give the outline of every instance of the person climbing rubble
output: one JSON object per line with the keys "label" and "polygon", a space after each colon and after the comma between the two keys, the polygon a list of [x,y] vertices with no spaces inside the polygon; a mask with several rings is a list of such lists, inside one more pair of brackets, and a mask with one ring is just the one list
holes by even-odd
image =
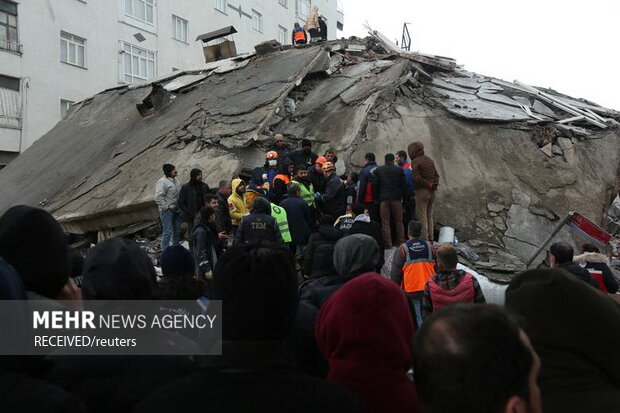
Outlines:
{"label": "person climbing rubble", "polygon": [[308,37],[306,31],[302,28],[298,22],[294,22],[294,27],[292,31],[292,35],[291,39],[294,46],[303,45],[307,44]]}

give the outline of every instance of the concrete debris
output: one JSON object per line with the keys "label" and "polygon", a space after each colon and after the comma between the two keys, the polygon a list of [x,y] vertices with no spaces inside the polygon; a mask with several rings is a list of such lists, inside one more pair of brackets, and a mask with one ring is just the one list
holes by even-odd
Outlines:
{"label": "concrete debris", "polygon": [[472,268],[492,281],[498,283],[509,283],[514,275],[525,270],[525,265],[521,259],[507,251],[505,248],[499,245],[478,240],[471,240],[460,244],[456,248],[459,255],[459,260],[462,264]]}
{"label": "concrete debris", "polygon": [[[620,120],[618,112],[568,97],[551,90],[525,86],[462,70],[453,59],[418,53],[405,53],[373,30],[371,37],[325,42],[296,48],[271,42],[258,48],[258,54],[239,56],[180,71],[145,83],[109,89],[74,105],[68,116],[0,172],[0,213],[17,203],[41,206],[50,211],[70,233],[78,234],[123,228],[139,222],[157,221],[158,213],[153,200],[154,188],[164,163],[174,163],[183,182],[192,168],[201,168],[210,187],[215,187],[219,180],[248,175],[252,169],[264,163],[264,152],[275,133],[282,133],[293,147],[305,138],[311,139],[317,154],[333,147],[339,154],[338,170],[361,168],[365,153],[372,152],[379,158],[407,147],[414,139],[424,143],[426,152],[435,159],[441,178],[435,208],[435,222],[458,229],[460,241],[478,239],[487,247],[477,252],[485,272],[504,274],[518,266],[507,251],[525,261],[559,217],[574,209],[599,222],[609,202],[609,188],[614,188],[620,175],[620,136],[616,125],[606,119]],[[583,116],[605,124],[605,130],[588,120],[561,124],[557,121],[574,116],[551,104],[545,98],[575,109]]]}

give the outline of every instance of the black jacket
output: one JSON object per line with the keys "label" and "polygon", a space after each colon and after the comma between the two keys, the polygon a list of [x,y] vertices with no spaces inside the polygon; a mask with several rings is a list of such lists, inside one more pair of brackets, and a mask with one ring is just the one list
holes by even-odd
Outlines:
{"label": "black jacket", "polygon": [[196,270],[200,278],[204,277],[205,273],[213,271],[217,259],[222,252],[218,238],[217,233],[213,233],[216,229],[214,225],[206,225],[201,222],[195,226],[192,234],[193,246],[193,253],[196,266]]}
{"label": "black jacket", "polygon": [[590,272],[595,271],[602,274],[604,283],[608,293],[615,294],[619,289],[618,283],[607,263],[608,261],[604,254],[597,253],[585,253],[581,255],[574,257],[574,262],[581,264],[585,264],[585,268]]}
{"label": "black jacket", "polygon": [[232,232],[232,223],[228,204],[228,200],[218,192],[217,195],[218,202],[218,206],[216,212],[216,227],[218,232],[225,232],[229,234]]}
{"label": "black jacket", "polygon": [[327,180],[326,189],[322,199],[323,201],[323,208],[325,213],[335,218],[339,217],[345,214],[346,210],[346,187],[341,181],[339,176],[334,172]]}
{"label": "black jacket", "polygon": [[361,412],[361,407],[356,396],[326,381],[312,378],[302,374],[294,365],[294,361],[286,355],[281,342],[225,342],[223,344],[223,355],[207,359],[203,368],[191,376],[169,384],[155,391],[138,406],[135,413],[180,412],[297,412],[320,413]]}
{"label": "black jacket", "polygon": [[205,196],[210,192],[210,188],[206,183],[200,182],[193,183],[189,182],[182,186],[179,195],[179,201],[178,205],[184,220],[193,224],[194,219],[199,211],[205,204]]}
{"label": "black jacket", "polygon": [[299,149],[292,152],[289,157],[295,166],[301,165],[305,165],[309,168],[311,168],[318,157],[318,155],[311,151],[307,152],[302,149]]}
{"label": "black jacket", "polygon": [[288,224],[292,240],[291,245],[307,245],[311,232],[312,223],[310,209],[305,201],[297,196],[288,196],[281,202],[280,206],[286,211]]}
{"label": "black jacket", "polygon": [[309,178],[308,178],[310,182],[313,186],[315,193],[319,193],[324,194],[326,187],[326,178],[324,174],[320,174],[315,171],[313,166],[309,171]]}
{"label": "black jacket", "polygon": [[283,244],[284,242],[275,218],[270,215],[262,213],[252,213],[242,219],[235,235],[234,245],[247,244],[272,243]]}
{"label": "black jacket", "polygon": [[382,233],[380,225],[376,221],[364,222],[357,220],[359,221],[355,221],[351,227],[349,234],[351,235],[356,234],[364,234],[369,236],[373,238],[377,243],[380,251],[379,258],[379,262],[378,267],[376,271],[380,273],[382,268],[384,264],[384,245]]}
{"label": "black jacket", "polygon": [[559,265],[559,268],[563,269],[568,272],[574,275],[581,280],[585,282],[598,290],[598,285],[596,281],[591,277],[589,271],[575,262],[566,262]]}
{"label": "black jacket", "polygon": [[318,277],[326,275],[335,275],[335,269],[333,263],[333,255],[335,244],[343,235],[340,230],[329,225],[320,225],[317,232],[312,234],[304,251],[303,272],[306,276],[313,277]]}
{"label": "black jacket", "polygon": [[399,166],[392,164],[386,164],[377,168],[376,172],[376,184],[374,188],[374,198],[380,201],[393,201],[407,199],[407,186],[404,171]]}

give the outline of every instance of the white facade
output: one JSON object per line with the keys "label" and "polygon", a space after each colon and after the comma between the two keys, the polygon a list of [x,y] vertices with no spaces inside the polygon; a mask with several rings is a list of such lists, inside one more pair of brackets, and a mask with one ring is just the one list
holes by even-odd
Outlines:
{"label": "white facade", "polygon": [[[102,90],[122,84],[146,80],[204,63],[203,43],[194,41],[198,35],[231,25],[238,31],[233,37],[239,53],[252,51],[255,44],[272,38],[289,45],[294,22],[305,23],[304,13],[315,4],[328,23],[328,39],[335,39],[344,22],[342,9],[338,0],[17,0],[0,0],[0,166],[6,163],[5,159],[23,151],[58,122],[72,102],[77,102]],[[11,24],[17,21],[17,43]],[[11,16],[15,7],[17,11],[16,19]],[[14,87],[17,81],[19,86],[18,92]]]}

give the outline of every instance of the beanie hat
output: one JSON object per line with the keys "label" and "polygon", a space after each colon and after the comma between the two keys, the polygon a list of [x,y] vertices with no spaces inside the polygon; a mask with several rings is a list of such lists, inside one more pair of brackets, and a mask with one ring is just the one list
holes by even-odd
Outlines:
{"label": "beanie hat", "polygon": [[155,270],[149,256],[133,242],[122,238],[110,238],[100,243],[90,250],[86,259],[84,266],[83,294],[86,299],[102,299],[119,300],[148,299],[152,298],[155,285]]}
{"label": "beanie hat", "polygon": [[325,162],[322,166],[322,171],[325,172],[333,171],[336,169],[332,162]]}
{"label": "beanie hat", "polygon": [[26,289],[32,291],[49,298],[54,298],[67,282],[71,268],[68,241],[59,224],[50,214],[42,209],[22,205],[10,208],[0,219],[0,256],[13,266],[23,280]]}
{"label": "beanie hat", "polygon": [[194,273],[195,269],[195,265],[194,260],[191,254],[187,249],[180,245],[175,245],[169,247],[164,250],[161,256],[161,267],[164,277],[176,277]]}

